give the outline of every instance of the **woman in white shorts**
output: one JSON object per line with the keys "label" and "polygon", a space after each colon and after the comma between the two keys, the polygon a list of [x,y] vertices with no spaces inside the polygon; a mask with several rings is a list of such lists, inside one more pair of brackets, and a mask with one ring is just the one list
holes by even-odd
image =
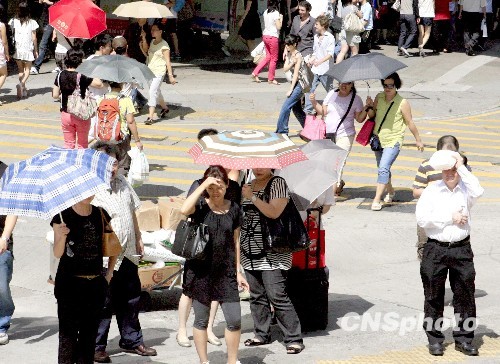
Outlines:
{"label": "woman in white shorts", "polygon": [[[359,51],[359,43],[361,42],[361,38],[359,33],[350,32],[345,30],[343,25],[340,33],[339,34],[339,38],[341,42],[341,48],[340,52],[337,56],[335,63],[337,64],[344,60],[344,59],[350,48],[351,51],[351,56],[357,55]],[[341,16],[343,23],[348,14],[354,13],[360,18],[364,17],[362,13],[356,6],[352,4],[352,0],[342,0]]]}

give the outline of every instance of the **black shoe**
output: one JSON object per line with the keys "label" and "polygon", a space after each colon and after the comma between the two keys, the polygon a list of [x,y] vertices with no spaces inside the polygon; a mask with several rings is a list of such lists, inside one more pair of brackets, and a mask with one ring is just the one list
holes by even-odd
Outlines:
{"label": "black shoe", "polygon": [[466,342],[462,343],[455,343],[455,350],[460,351],[464,354],[468,356],[478,356],[479,354],[478,350],[470,343],[464,343]]}
{"label": "black shoe", "polygon": [[162,109],[161,113],[160,114],[160,118],[165,118],[166,116],[169,112],[170,111],[169,108],[165,108],[167,109]]}
{"label": "black shoe", "polygon": [[146,125],[152,125],[154,123],[153,119],[152,119],[148,117],[144,123]]}
{"label": "black shoe", "polygon": [[434,356],[443,356],[444,352],[442,343],[436,343],[434,344],[429,344],[429,353]]}

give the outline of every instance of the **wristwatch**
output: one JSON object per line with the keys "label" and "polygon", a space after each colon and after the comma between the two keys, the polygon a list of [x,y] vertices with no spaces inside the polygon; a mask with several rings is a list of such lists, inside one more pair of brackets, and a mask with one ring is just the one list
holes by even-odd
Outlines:
{"label": "wristwatch", "polygon": [[255,204],[255,203],[257,199],[257,198],[254,194],[251,198],[251,202]]}

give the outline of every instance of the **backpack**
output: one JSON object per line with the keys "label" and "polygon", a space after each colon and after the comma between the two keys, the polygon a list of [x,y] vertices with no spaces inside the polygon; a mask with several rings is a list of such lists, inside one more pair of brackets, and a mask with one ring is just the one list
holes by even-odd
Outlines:
{"label": "backpack", "polygon": [[123,136],[121,132],[121,121],[119,105],[119,101],[122,96],[121,94],[116,97],[105,97],[101,100],[97,109],[97,120],[94,127],[94,135],[97,140],[102,141],[119,141],[123,139]]}

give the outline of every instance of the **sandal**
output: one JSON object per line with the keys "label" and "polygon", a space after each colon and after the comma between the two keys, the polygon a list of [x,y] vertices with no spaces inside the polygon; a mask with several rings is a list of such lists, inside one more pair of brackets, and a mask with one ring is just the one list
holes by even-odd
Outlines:
{"label": "sandal", "polygon": [[144,123],[146,125],[152,125],[154,121],[153,120],[152,118],[148,117]]}
{"label": "sandal", "polygon": [[293,343],[286,346],[287,355],[288,354],[298,354],[302,351],[304,350],[305,346],[301,343]]}
{"label": "sandal", "polygon": [[387,194],[384,199],[384,202],[389,204],[393,202],[395,195],[395,191],[394,193],[390,194],[392,193],[387,193]]}
{"label": "sandal", "polygon": [[342,179],[339,184],[336,188],[335,192],[335,196],[340,196],[343,191],[344,185],[345,187],[345,183]]}
{"label": "sandal", "polygon": [[280,85],[280,83],[278,81],[274,80],[268,80],[268,83],[271,84],[276,85]]}
{"label": "sandal", "polygon": [[380,211],[382,208],[382,204],[380,202],[376,203],[378,202],[373,202],[371,206],[371,210],[374,211]]}
{"label": "sandal", "polygon": [[269,341],[261,341],[255,338],[251,339],[247,339],[244,343],[245,346],[250,347],[256,346],[260,346],[264,345],[269,344]]}
{"label": "sandal", "polygon": [[261,80],[257,77],[259,76],[257,76],[252,73],[251,76],[251,77],[253,81],[253,82],[260,83],[261,83]]}

